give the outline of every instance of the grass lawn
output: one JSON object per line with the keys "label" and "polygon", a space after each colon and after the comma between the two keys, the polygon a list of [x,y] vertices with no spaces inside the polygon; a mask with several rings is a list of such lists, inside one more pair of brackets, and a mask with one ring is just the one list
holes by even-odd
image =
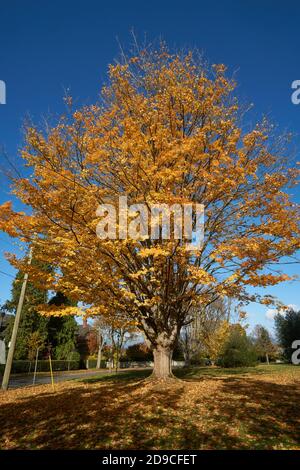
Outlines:
{"label": "grass lawn", "polygon": [[150,371],[134,371],[111,376],[103,375],[56,384],[54,393],[49,385],[23,388],[0,393],[1,449],[212,449],[300,449],[300,367],[284,365],[271,365],[251,368],[223,369],[210,367],[175,371],[180,380],[171,382],[164,386],[159,383],[143,381]]}

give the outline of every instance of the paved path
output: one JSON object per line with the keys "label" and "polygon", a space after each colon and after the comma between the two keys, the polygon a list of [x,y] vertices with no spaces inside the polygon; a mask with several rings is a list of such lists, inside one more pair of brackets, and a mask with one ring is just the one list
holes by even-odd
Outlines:
{"label": "paved path", "polygon": [[[55,383],[69,380],[74,379],[94,376],[101,375],[111,374],[113,377],[114,373],[106,369],[97,370],[93,370],[82,370],[66,372],[54,372],[54,381]],[[32,385],[33,381],[33,374],[15,374],[11,376],[9,384],[10,389],[14,388],[18,388]],[[46,384],[51,384],[51,379],[50,374],[44,373],[38,373],[36,377],[35,385]],[[129,370],[137,370],[136,368],[132,369],[122,369],[117,372],[125,372]]]}

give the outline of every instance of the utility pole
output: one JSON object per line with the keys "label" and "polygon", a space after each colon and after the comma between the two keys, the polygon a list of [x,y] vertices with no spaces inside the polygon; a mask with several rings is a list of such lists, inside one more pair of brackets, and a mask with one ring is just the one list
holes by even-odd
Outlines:
{"label": "utility pole", "polygon": [[[8,352],[7,361],[5,367],[2,383],[2,389],[7,391],[8,387],[9,381],[15,349],[16,342],[19,324],[21,316],[28,278],[28,274],[27,271],[24,275],[24,277],[20,295],[17,309],[14,324],[11,338],[10,345]],[[28,265],[30,265],[32,260],[32,249],[30,248],[29,254]]]}

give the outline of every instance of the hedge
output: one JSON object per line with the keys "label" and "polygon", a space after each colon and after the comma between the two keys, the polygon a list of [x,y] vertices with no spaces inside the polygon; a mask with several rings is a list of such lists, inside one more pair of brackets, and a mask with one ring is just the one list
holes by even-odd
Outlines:
{"label": "hedge", "polygon": [[[75,361],[59,360],[52,360],[52,367],[53,371],[76,370],[80,369],[80,360]],[[11,373],[25,373],[34,372],[35,365],[35,361],[23,360],[17,360],[13,362],[12,369]],[[50,372],[50,365],[49,360],[39,360],[37,363],[37,372]],[[0,365],[0,370],[3,375],[5,365]]]}

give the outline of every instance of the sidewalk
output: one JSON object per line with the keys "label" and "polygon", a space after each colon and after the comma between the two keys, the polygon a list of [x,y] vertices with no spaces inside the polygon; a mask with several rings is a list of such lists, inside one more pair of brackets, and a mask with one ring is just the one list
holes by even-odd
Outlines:
{"label": "sidewalk", "polygon": [[[82,369],[84,370],[64,371],[55,371],[53,375],[54,377],[54,382],[61,382],[74,379],[78,379],[83,377],[90,376],[105,375],[110,374],[113,376],[115,373],[114,369],[112,372],[108,369],[88,369],[90,370]],[[9,389],[13,389],[18,388],[29,386],[33,386],[33,373],[29,373],[27,374],[12,374],[10,378]],[[35,385],[47,384],[51,384],[51,377],[49,372],[39,372],[36,376]],[[124,372],[132,370],[142,370],[146,368],[125,368],[118,370],[118,374]],[[0,381],[2,382],[2,377],[0,377]]]}

